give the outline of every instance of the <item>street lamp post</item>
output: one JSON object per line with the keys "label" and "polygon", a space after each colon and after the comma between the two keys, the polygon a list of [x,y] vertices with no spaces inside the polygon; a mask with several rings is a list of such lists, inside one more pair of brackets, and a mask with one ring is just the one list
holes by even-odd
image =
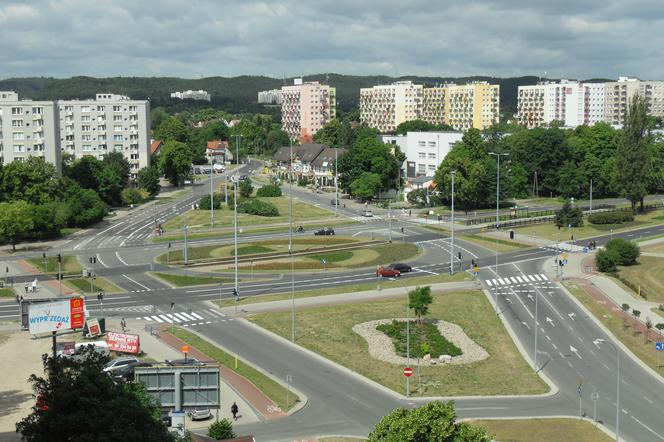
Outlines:
{"label": "street lamp post", "polygon": [[[336,147],[335,150],[335,216],[337,216],[338,208],[339,204],[338,183],[338,171],[337,167],[338,157],[338,152]],[[292,146],[291,144],[291,148],[292,150]]]}
{"label": "street lamp post", "polygon": [[291,266],[291,337],[291,341],[294,342],[295,338],[295,312],[294,289],[294,267],[293,244],[293,192],[292,188],[293,176],[293,153],[292,138],[290,141],[290,160],[289,193],[289,251]]}
{"label": "street lamp post", "polygon": [[454,271],[454,195],[454,183],[456,171],[452,169],[451,174],[451,238],[450,261],[450,275],[453,275]]}
{"label": "street lamp post", "polygon": [[237,209],[237,200],[238,196],[237,193],[239,185],[239,159],[240,161],[239,152],[239,146],[241,138],[241,135],[236,135],[236,161],[234,193],[234,264],[234,282],[235,304],[235,308],[237,312],[237,305],[239,298],[238,275],[238,239],[237,232],[238,234]]}
{"label": "street lamp post", "polygon": [[[496,229],[498,229],[500,224],[499,219],[499,213],[500,191],[500,157],[504,155],[508,157],[509,153],[505,153],[489,152],[489,155],[496,156],[497,160],[497,169],[496,192]],[[496,235],[495,260],[495,273],[498,278],[498,239]],[[496,284],[494,288],[495,296],[495,305],[496,311],[498,314],[497,288]]]}
{"label": "street lamp post", "polygon": [[606,343],[612,346],[616,353],[617,365],[617,382],[616,405],[616,442],[618,442],[620,438],[620,429],[619,425],[620,413],[620,354],[619,350],[613,343],[602,338],[598,338],[592,342],[599,348],[599,344]]}
{"label": "street lamp post", "polygon": [[210,221],[211,227],[214,227],[214,207],[213,186],[213,170],[214,160],[211,160],[210,165]]}
{"label": "street lamp post", "polygon": [[184,234],[184,265],[188,265],[188,245],[187,241],[188,225],[183,226]]}

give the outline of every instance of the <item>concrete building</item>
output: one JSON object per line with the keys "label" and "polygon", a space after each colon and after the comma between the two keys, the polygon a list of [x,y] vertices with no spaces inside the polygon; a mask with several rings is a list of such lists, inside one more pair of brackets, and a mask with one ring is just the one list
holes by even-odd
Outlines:
{"label": "concrete building", "polygon": [[282,100],[282,129],[294,140],[299,138],[301,143],[311,142],[312,136],[326,124],[336,117],[336,88],[316,82],[304,82],[300,79],[295,79],[293,86],[285,86],[281,88]]}
{"label": "concrete building", "polygon": [[206,101],[211,101],[211,94],[206,91],[202,90],[195,91],[193,90],[187,90],[180,92],[174,92],[170,94],[170,98],[183,99],[188,99]]}
{"label": "concrete building", "polygon": [[61,174],[61,154],[60,147],[58,106],[52,101],[19,100],[18,94],[10,91],[0,91],[0,164],[7,164],[13,161],[24,161],[31,156],[40,157],[54,165]]}
{"label": "concrete building", "polygon": [[664,81],[645,81],[634,78],[624,77],[619,77],[618,81],[605,83],[604,120],[613,125],[622,125],[635,93],[644,98],[648,107],[649,114],[655,117],[664,118]]}
{"label": "concrete building", "polygon": [[423,95],[421,119],[430,123],[438,125],[443,124],[447,124],[446,121],[447,94],[447,87],[433,87],[429,88],[423,88]]}
{"label": "concrete building", "polygon": [[96,94],[95,100],[61,100],[57,102],[59,114],[60,140],[62,151],[79,158],[86,154],[102,159],[107,153],[115,151],[121,152],[130,163],[130,179],[134,180],[139,169],[150,165],[150,109],[149,102],[144,100],[132,100],[124,95],[104,94]]}
{"label": "concrete building", "polygon": [[279,89],[271,89],[273,90],[259,91],[258,94],[258,104],[274,105],[278,105],[282,104],[282,91]]}
{"label": "concrete building", "polygon": [[499,93],[499,85],[492,85],[486,82],[474,82],[466,85],[451,85],[447,88],[445,112],[445,117],[446,123],[457,130],[466,131],[471,128],[485,129],[499,122],[499,112],[500,108]]}
{"label": "concrete building", "polygon": [[444,132],[409,132],[405,135],[384,135],[378,137],[382,142],[395,145],[406,155],[406,159],[403,169],[404,178],[410,178],[418,176],[425,176],[430,177],[434,175],[439,165],[455,144],[461,140],[463,136],[463,132]]}
{"label": "concrete building", "polygon": [[380,85],[360,89],[360,122],[376,129],[383,133],[395,131],[397,126],[404,122],[422,118],[423,85],[414,85],[411,81],[401,81],[388,85]]}

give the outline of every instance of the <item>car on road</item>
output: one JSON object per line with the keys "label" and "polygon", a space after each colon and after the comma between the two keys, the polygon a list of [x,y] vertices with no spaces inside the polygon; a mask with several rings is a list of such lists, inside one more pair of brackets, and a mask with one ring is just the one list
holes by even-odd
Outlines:
{"label": "car on road", "polygon": [[104,372],[112,372],[122,368],[132,363],[139,362],[139,359],[135,357],[121,357],[112,360],[105,365],[103,369]]}
{"label": "car on road", "polygon": [[247,179],[249,177],[246,175],[240,175],[239,177],[239,181],[243,181]]}
{"label": "car on road", "polygon": [[333,206],[337,206],[341,205],[340,201],[337,199],[332,199],[331,201],[331,205]]}
{"label": "car on road", "polygon": [[329,227],[328,227],[321,229],[314,232],[314,235],[319,236],[335,235],[334,229]]}
{"label": "car on road", "polygon": [[372,210],[365,209],[364,211],[363,209],[362,216],[365,217],[373,217],[373,213]]}
{"label": "car on road", "polygon": [[389,267],[393,269],[397,270],[401,273],[407,273],[412,271],[412,267],[404,263],[394,263],[389,266]]}
{"label": "car on road", "polygon": [[380,266],[376,271],[376,276],[379,277],[400,277],[401,273],[400,271],[389,267]]}
{"label": "car on road", "polygon": [[188,365],[201,366],[206,364],[194,358],[187,358],[185,359],[181,359],[167,360],[165,361],[167,365],[174,366],[184,366]]}
{"label": "car on road", "polygon": [[133,362],[117,369],[111,372],[110,373],[114,379],[118,380],[127,381],[134,381],[134,369],[138,367],[149,367],[153,366],[153,363],[142,361],[136,361],[138,362]]}
{"label": "car on road", "polygon": [[187,414],[192,421],[199,420],[206,420],[211,418],[212,416],[210,409],[193,409],[195,410],[191,410],[187,411]]}

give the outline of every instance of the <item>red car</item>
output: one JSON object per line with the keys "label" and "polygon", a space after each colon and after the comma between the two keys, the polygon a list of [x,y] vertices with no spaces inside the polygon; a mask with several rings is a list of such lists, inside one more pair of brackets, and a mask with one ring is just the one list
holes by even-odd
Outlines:
{"label": "red car", "polygon": [[384,267],[382,266],[377,269],[376,274],[377,277],[398,277],[402,274],[401,273],[400,271],[389,267]]}

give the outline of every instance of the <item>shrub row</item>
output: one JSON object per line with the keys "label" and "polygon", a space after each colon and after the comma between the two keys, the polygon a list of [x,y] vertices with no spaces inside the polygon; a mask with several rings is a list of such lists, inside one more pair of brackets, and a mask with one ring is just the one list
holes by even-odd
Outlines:
{"label": "shrub row", "polygon": [[270,203],[256,199],[252,199],[248,200],[239,201],[237,207],[238,213],[244,213],[268,217],[275,217],[280,215],[276,206]]}
{"label": "shrub row", "polygon": [[265,185],[257,190],[256,195],[256,196],[261,197],[278,197],[282,196],[282,192],[280,187],[277,185]]}
{"label": "shrub row", "polygon": [[626,240],[622,238],[617,238],[608,241],[604,247],[604,249],[599,251],[596,256],[596,262],[598,269],[602,272],[615,272],[618,265],[628,266],[635,264],[640,252],[639,246],[634,242]]}
{"label": "shrub row", "polygon": [[[203,196],[199,201],[199,209],[204,210],[210,210],[210,194]],[[213,209],[216,210],[221,208],[221,202],[224,196],[216,192],[213,196]]]}
{"label": "shrub row", "polygon": [[[436,358],[441,355],[459,356],[463,353],[459,348],[445,338],[434,324],[426,322],[419,325],[414,323],[410,324],[411,343],[410,348],[410,357],[422,357],[425,355],[423,347],[421,344],[426,343],[432,358]],[[398,354],[405,356],[406,352],[406,322],[393,320],[392,323],[382,324],[375,328],[384,333],[392,339]]]}
{"label": "shrub row", "polygon": [[633,212],[629,211],[608,211],[606,212],[598,212],[591,214],[588,218],[588,222],[592,224],[620,224],[624,222],[629,222],[634,221],[634,216]]}

